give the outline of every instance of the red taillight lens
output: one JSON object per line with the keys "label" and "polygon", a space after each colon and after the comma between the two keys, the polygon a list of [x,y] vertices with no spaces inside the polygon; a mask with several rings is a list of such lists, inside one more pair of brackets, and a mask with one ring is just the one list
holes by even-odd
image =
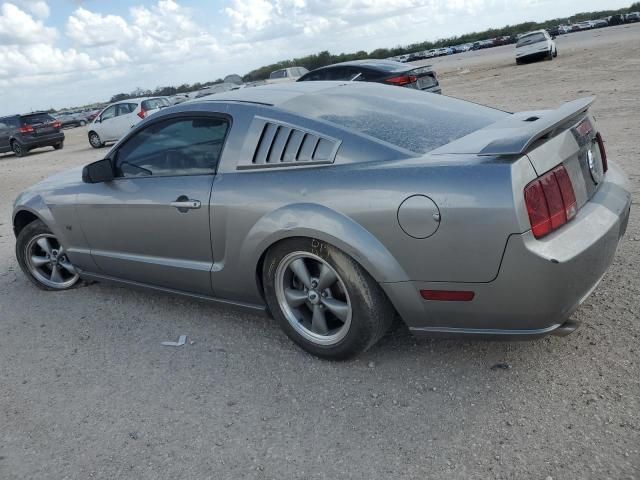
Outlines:
{"label": "red taillight lens", "polygon": [[551,173],[540,178],[540,181],[546,201],[551,224],[551,229],[554,230],[565,223],[567,222],[564,205],[561,192],[555,174]]}
{"label": "red taillight lens", "polygon": [[146,115],[146,111],[145,110],[141,110],[137,115],[142,119],[144,119]]}
{"label": "red taillight lens", "polygon": [[459,291],[437,290],[421,290],[420,293],[422,297],[426,300],[439,301],[470,301],[474,299],[475,293],[472,291]]}
{"label": "red taillight lens", "polygon": [[57,129],[61,128],[61,122],[57,121],[56,120],[53,124],[53,128]]}
{"label": "red taillight lens", "polygon": [[533,233],[535,238],[540,238],[563,225],[577,214],[577,207],[574,190],[569,176],[564,166],[559,166],[526,186],[524,192],[525,201]]}
{"label": "red taillight lens", "polygon": [[575,217],[577,213],[577,204],[572,184],[565,167],[557,167],[554,171],[557,182],[561,192],[567,221],[568,221]]}
{"label": "red taillight lens", "polygon": [[607,172],[608,168],[608,164],[607,157],[605,149],[604,142],[600,133],[598,132],[596,135],[596,140],[598,144],[600,151],[602,162],[603,168],[603,172]]}
{"label": "red taillight lens", "polygon": [[30,125],[25,125],[21,127],[20,127],[19,131],[22,133],[32,133],[34,132],[34,128]]}
{"label": "red taillight lens", "polygon": [[386,83],[398,86],[402,86],[417,82],[417,77],[413,75],[403,75],[405,76],[401,76],[390,78],[385,80],[385,84]]}
{"label": "red taillight lens", "polygon": [[530,184],[525,189],[525,201],[533,234],[537,239],[547,234],[551,231],[551,222],[549,212],[543,190],[542,185],[538,179]]}

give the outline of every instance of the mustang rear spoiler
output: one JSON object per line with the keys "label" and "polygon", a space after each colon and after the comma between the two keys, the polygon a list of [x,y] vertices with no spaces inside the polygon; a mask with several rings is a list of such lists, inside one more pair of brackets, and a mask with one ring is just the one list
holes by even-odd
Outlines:
{"label": "mustang rear spoiler", "polygon": [[514,113],[506,118],[432,151],[431,154],[467,154],[511,156],[524,154],[534,142],[551,133],[559,127],[586,112],[596,97],[587,97],[565,103],[557,110],[529,111]]}

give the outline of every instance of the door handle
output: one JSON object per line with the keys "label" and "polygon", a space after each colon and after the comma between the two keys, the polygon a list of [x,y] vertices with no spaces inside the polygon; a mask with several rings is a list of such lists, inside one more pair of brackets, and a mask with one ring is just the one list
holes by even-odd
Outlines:
{"label": "door handle", "polygon": [[180,212],[186,211],[190,209],[197,209],[201,208],[201,204],[200,200],[188,199],[183,200],[182,198],[170,203],[169,206],[177,208]]}

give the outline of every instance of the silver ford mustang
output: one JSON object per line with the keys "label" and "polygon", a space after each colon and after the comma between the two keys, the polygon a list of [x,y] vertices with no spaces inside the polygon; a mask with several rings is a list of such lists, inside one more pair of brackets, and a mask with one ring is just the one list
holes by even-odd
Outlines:
{"label": "silver ford mustang", "polygon": [[18,261],[28,278],[41,288],[58,291],[73,287],[80,279],[114,281],[270,312],[293,341],[311,353],[327,358],[346,358],[372,347],[398,315],[415,335],[472,334],[522,338],[568,333],[577,327],[569,317],[594,289],[612,261],[627,224],[631,200],[624,174],[606,155],[603,140],[589,111],[591,97],[567,103],[557,109],[509,113],[444,96],[370,83],[306,82],[227,92],[163,110],[142,122],[110,150],[104,160],[51,177],[21,194],[15,202],[13,217]]}

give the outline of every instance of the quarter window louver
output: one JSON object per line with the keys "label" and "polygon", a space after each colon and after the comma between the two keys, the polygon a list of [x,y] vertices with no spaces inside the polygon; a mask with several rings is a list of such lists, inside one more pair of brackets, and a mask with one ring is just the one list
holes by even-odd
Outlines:
{"label": "quarter window louver", "polygon": [[340,141],[314,132],[269,120],[256,118],[258,125],[254,124],[258,133],[257,140],[249,163],[245,161],[239,164],[237,168],[251,168],[300,165],[319,163],[333,163]]}

